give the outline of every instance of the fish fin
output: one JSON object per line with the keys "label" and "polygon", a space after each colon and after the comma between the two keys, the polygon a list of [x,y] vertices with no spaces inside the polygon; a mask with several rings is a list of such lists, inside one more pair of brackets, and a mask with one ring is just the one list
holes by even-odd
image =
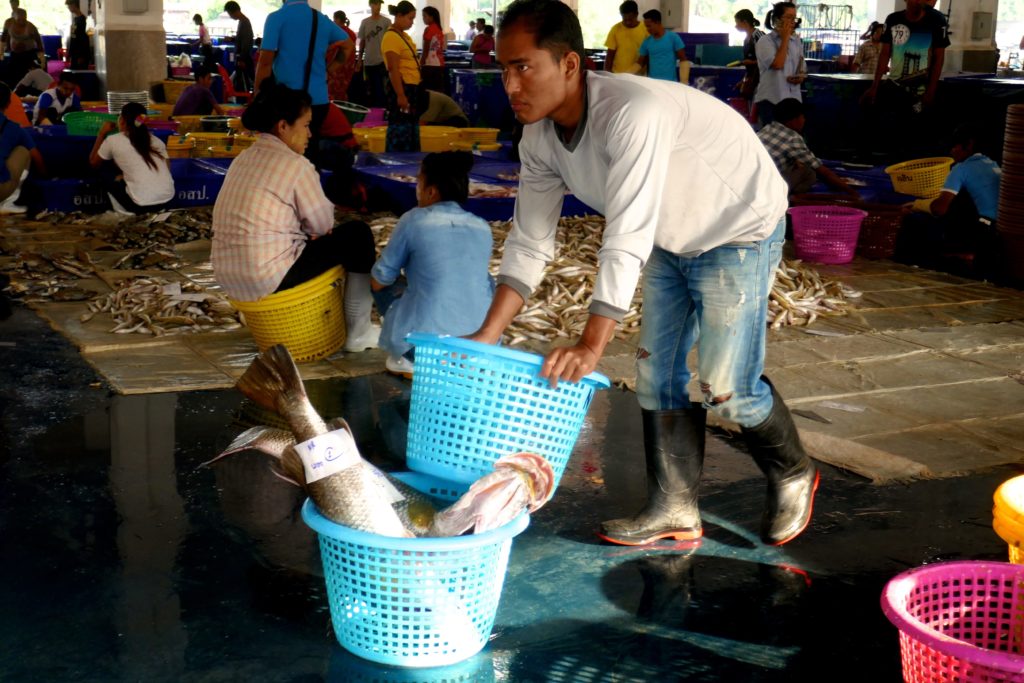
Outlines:
{"label": "fish fin", "polygon": [[280,471],[277,463],[270,464],[270,469],[273,475],[283,481],[298,487],[303,488],[303,484],[297,481]]}
{"label": "fish fin", "polygon": [[209,466],[227,456],[246,450],[256,450],[276,459],[281,459],[281,453],[270,447],[269,444],[274,442],[275,438],[293,438],[289,432],[273,428],[260,426],[248,429],[241,433],[230,443],[226,449],[212,459],[200,464],[199,468]]}
{"label": "fish fin", "polygon": [[298,400],[308,401],[301,377],[293,359],[285,346],[278,343],[258,355],[239,379],[236,386],[241,393],[261,406],[270,410],[278,411],[278,400],[286,403]]}
{"label": "fish fin", "polygon": [[279,473],[285,478],[300,486],[305,487],[306,483],[305,470],[300,457],[294,448],[290,447],[283,452],[280,460],[273,465]]}

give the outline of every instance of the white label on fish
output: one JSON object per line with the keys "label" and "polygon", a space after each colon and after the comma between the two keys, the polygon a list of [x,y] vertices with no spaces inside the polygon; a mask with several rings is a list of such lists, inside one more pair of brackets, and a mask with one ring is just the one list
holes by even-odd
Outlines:
{"label": "white label on fish", "polygon": [[349,431],[345,429],[339,429],[295,445],[295,448],[303,462],[307,484],[337,473],[358,464],[362,459],[357,446]]}

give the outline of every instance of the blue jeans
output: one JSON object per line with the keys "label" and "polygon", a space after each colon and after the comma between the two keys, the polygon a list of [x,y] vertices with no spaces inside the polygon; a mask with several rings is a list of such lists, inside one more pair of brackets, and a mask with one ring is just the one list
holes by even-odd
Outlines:
{"label": "blue jeans", "polygon": [[684,257],[655,247],[643,273],[643,320],[637,358],[637,390],[640,406],[648,411],[687,408],[690,404],[687,388],[691,375],[686,363],[687,354],[696,342],[698,355],[697,370],[706,408],[745,427],[755,427],[768,417],[773,403],[770,387],[761,379],[765,350],[767,304],[774,271],[780,261],[785,233],[785,220],[780,221],[772,235],[759,242],[734,243],[721,246],[695,257]]}

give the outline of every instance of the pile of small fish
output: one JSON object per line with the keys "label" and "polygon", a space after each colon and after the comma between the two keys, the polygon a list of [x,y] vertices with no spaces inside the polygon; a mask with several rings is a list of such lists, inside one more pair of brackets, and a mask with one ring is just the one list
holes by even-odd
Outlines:
{"label": "pile of small fish", "polygon": [[[578,337],[586,323],[591,296],[597,273],[597,255],[605,220],[599,216],[561,218],[559,224],[555,258],[546,268],[540,286],[506,332],[506,343],[511,346],[534,342],[549,342],[558,338],[569,339]],[[784,259],[777,268],[769,302],[768,322],[774,330],[786,325],[806,326],[814,323],[818,317],[845,315],[851,301],[862,294],[836,281],[822,279],[817,271],[798,260],[789,261]],[[616,338],[627,339],[639,332],[642,313],[642,288],[638,285],[628,311],[616,332]],[[497,273],[507,236],[511,228],[511,221],[495,221],[491,223],[495,246],[490,266],[492,274]],[[371,223],[379,248],[386,245],[397,219],[389,216],[378,218]]]}
{"label": "pile of small fish", "polygon": [[823,280],[818,272],[797,260],[790,261],[783,259],[775,272],[775,279],[770,293],[767,319],[772,329],[778,329],[784,325],[809,326],[820,316],[844,316],[851,303],[847,300],[861,297],[862,293],[837,281]]}
{"label": "pile of small fish", "polygon": [[[493,472],[476,481],[459,500],[443,510],[437,510],[429,498],[363,459],[354,446],[351,430],[344,420],[324,421],[310,402],[292,357],[283,345],[275,345],[258,356],[238,381],[237,388],[249,399],[284,418],[292,431],[262,427],[246,430],[223,452],[204,465],[208,465],[228,455],[246,450],[257,450],[273,458],[272,468],[279,477],[306,490],[321,514],[333,521],[355,529],[392,537],[443,537],[482,532],[502,526],[526,510],[533,512],[545,504],[553,492],[554,475],[549,463],[542,456],[526,453],[512,454],[497,460]],[[348,432],[353,448],[345,454],[348,466],[322,478],[307,483],[306,469],[294,446],[339,429]]]}
{"label": "pile of small fish", "polygon": [[209,239],[212,235],[212,207],[201,207],[186,210],[168,211],[161,213],[127,217],[112,230],[108,227],[86,230],[83,234],[88,237],[94,237],[104,241],[119,250],[146,250],[155,245],[169,246],[201,239]]}
{"label": "pile of small fish", "polygon": [[191,282],[173,282],[157,277],[141,277],[121,282],[116,290],[88,303],[89,311],[80,317],[81,322],[86,323],[99,313],[109,313],[115,324],[109,331],[118,334],[139,334],[159,336],[214,330],[233,330],[241,327],[237,313],[225,297],[218,293],[210,292]]}
{"label": "pile of small fish", "polygon": [[14,296],[23,297],[26,302],[52,301],[81,301],[93,298],[97,292],[78,286],[78,280],[92,275],[94,271],[91,262],[82,260],[83,253],[76,256],[64,253],[53,255],[22,252],[0,270],[12,277],[8,290]]}
{"label": "pile of small fish", "polygon": [[145,248],[130,251],[111,266],[112,269],[143,270],[161,269],[173,270],[187,265],[170,247],[154,243]]}

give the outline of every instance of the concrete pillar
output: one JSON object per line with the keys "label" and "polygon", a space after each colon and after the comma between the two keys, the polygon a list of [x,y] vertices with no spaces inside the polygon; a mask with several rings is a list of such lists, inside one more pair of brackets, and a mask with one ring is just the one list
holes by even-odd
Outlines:
{"label": "concrete pillar", "polygon": [[97,72],[103,88],[107,91],[135,91],[148,90],[150,85],[165,78],[167,71],[165,36],[163,24],[163,0],[101,0],[94,4],[93,9],[96,22],[95,41],[95,52]]}

